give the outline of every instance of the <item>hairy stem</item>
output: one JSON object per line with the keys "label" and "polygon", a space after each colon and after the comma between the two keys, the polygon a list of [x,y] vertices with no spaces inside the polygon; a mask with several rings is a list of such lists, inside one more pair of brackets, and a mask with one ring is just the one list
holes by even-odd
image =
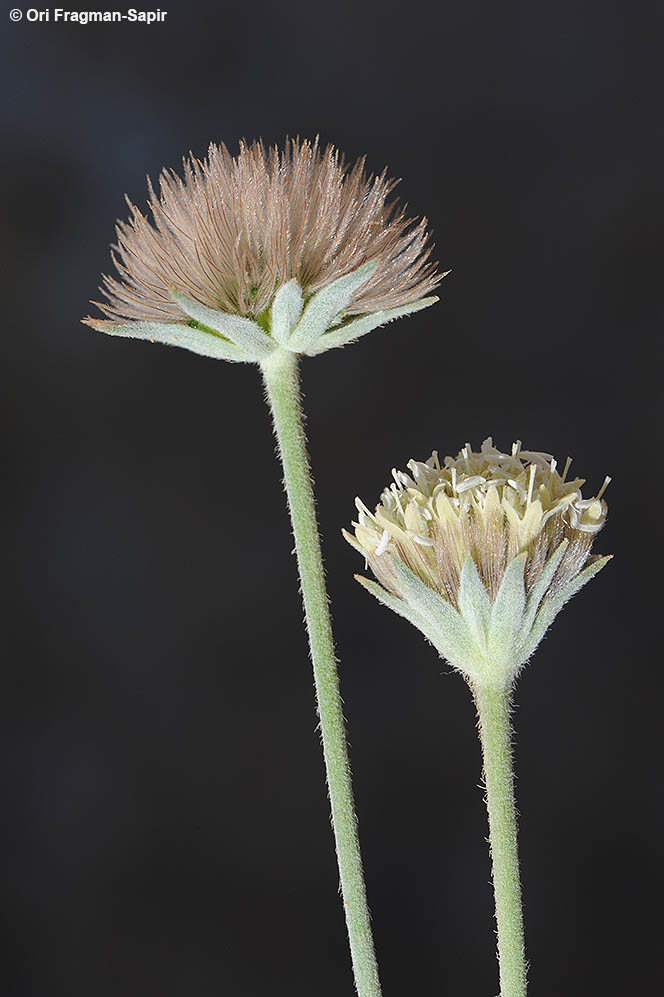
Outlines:
{"label": "hairy stem", "polygon": [[300,399],[296,355],[280,348],[261,363],[262,370],[284,472],[284,479],[293,530],[313,666],[318,711],[343,900],[356,987],[359,997],[380,997],[381,992],[375,955],[360,852],[342,707],[321,552]]}
{"label": "hairy stem", "polygon": [[513,779],[510,713],[510,689],[506,686],[474,684],[473,690],[479,719],[479,729],[482,746],[489,826],[496,914],[501,997],[526,997],[526,971],[521,892],[517,843],[517,826]]}

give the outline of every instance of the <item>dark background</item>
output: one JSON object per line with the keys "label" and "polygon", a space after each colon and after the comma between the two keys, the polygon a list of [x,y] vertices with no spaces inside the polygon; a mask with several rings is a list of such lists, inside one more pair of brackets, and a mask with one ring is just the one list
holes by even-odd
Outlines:
{"label": "dark background", "polygon": [[3,12],[3,332],[9,377],[5,392],[8,618],[1,724],[4,941],[9,955],[0,991],[8,997],[215,997],[222,994],[339,997],[352,991],[291,539],[258,372],[139,343],[112,341],[77,323],[95,296],[125,192],[143,205],[146,177],[215,141],[319,134],[378,171],[387,163],[413,213],[429,215],[446,278],[438,306],[302,365],[310,439],[349,729],[368,888],[386,997],[427,993],[487,997],[497,990],[486,830],[473,711],[468,691],[409,626],[373,602],[351,579],[360,561],[340,538],[357,494],[373,505],[394,466],[485,437],[573,457],[592,494],[610,473],[610,520],[595,549],[617,557],[562,614],[518,685],[516,757],[528,952],[534,996],[655,993],[661,983],[661,645],[655,568],[661,545],[661,464],[658,418],[662,258],[661,23],[648,3],[238,3],[172,6],[162,26],[13,24]]}

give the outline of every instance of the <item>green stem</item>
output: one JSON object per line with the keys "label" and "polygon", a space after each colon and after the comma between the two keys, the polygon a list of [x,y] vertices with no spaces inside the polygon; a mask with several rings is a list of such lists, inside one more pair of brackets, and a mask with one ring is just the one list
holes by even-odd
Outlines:
{"label": "green stem", "polygon": [[501,997],[526,997],[526,970],[521,893],[517,843],[517,826],[513,779],[510,713],[510,687],[474,684],[473,690],[479,719],[479,731],[482,744],[496,913]]}
{"label": "green stem", "polygon": [[380,997],[381,992],[374,949],[361,860],[342,707],[313,493],[300,400],[297,359],[293,353],[279,349],[261,363],[262,370],[284,472],[284,479],[293,530],[313,666],[317,702],[343,900],[356,987],[359,997]]}

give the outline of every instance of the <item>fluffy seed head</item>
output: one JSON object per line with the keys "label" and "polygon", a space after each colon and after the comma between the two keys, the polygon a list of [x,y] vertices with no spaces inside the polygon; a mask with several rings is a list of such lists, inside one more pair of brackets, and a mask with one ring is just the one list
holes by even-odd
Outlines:
{"label": "fluffy seed head", "polygon": [[[225,146],[211,145],[205,161],[191,156],[183,162],[183,179],[171,170],[161,172],[158,193],[149,186],[152,222],[132,204],[129,222],[118,222],[114,261],[121,279],[105,276],[101,290],[108,301],[96,304],[110,321],[189,322],[189,318],[170,294],[172,287],[211,309],[253,318],[262,314],[283,282],[296,279],[306,296],[372,260],[380,261],[377,270],[355,293],[345,311],[350,314],[373,312],[417,301],[429,293],[441,279],[430,259],[431,248],[426,219],[415,221],[406,217],[405,208],[388,199],[396,183],[384,173],[377,176],[366,173],[363,158],[349,169],[337,149],[297,139],[286,141],[285,149],[265,148],[261,142],[240,145],[238,156],[232,157]],[[99,319],[87,323],[100,328]]]}
{"label": "fluffy seed head", "polygon": [[410,475],[394,469],[394,482],[384,490],[374,514],[358,499],[359,516],[352,535],[345,533],[346,538],[365,558],[378,580],[390,591],[400,594],[394,566],[395,558],[457,609],[462,567],[467,558],[472,559],[490,599],[496,598],[507,567],[519,554],[526,553],[524,577],[526,594],[533,587],[547,561],[566,539],[565,552],[547,590],[547,597],[555,597],[585,566],[594,537],[604,524],[608,510],[602,496],[610,479],[606,479],[596,497],[584,499],[581,492],[584,479],[567,480],[569,458],[561,475],[552,455],[522,450],[520,441],[514,444],[510,454],[499,452],[488,437],[476,453],[468,443],[455,458],[446,457],[441,468],[436,451],[426,462],[409,461]]}

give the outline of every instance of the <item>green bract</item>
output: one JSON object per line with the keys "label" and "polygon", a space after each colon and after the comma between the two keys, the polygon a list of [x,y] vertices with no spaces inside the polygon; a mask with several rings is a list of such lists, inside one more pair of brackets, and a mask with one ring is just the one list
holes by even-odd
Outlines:
{"label": "green bract", "polygon": [[356,576],[357,580],[383,604],[415,625],[433,645],[441,656],[473,682],[510,684],[520,668],[530,657],[563,605],[610,561],[610,556],[596,558],[578,575],[552,597],[544,597],[545,587],[557,568],[568,543],[564,540],[543,568],[541,582],[526,595],[524,582],[525,554],[519,555],[507,568],[495,601],[490,600],[473,561],[469,558],[464,562],[459,589],[459,610],[455,608],[440,595],[431,589],[415,574],[402,564],[395,564],[395,573],[402,593],[399,597],[366,577]]}
{"label": "green bract", "polygon": [[94,319],[94,327],[110,335],[148,340],[187,349],[200,355],[236,362],[261,362],[280,346],[295,354],[316,355],[354,341],[376,328],[397,318],[425,308],[439,300],[433,296],[395,308],[386,309],[360,316],[347,316],[344,311],[356,290],[377,270],[378,262],[372,261],[333,282],[310,296],[305,305],[302,290],[297,281],[291,280],[281,286],[268,307],[258,321],[210,308],[176,289],[171,289],[172,298],[190,319],[191,323],[131,321],[126,324]]}

